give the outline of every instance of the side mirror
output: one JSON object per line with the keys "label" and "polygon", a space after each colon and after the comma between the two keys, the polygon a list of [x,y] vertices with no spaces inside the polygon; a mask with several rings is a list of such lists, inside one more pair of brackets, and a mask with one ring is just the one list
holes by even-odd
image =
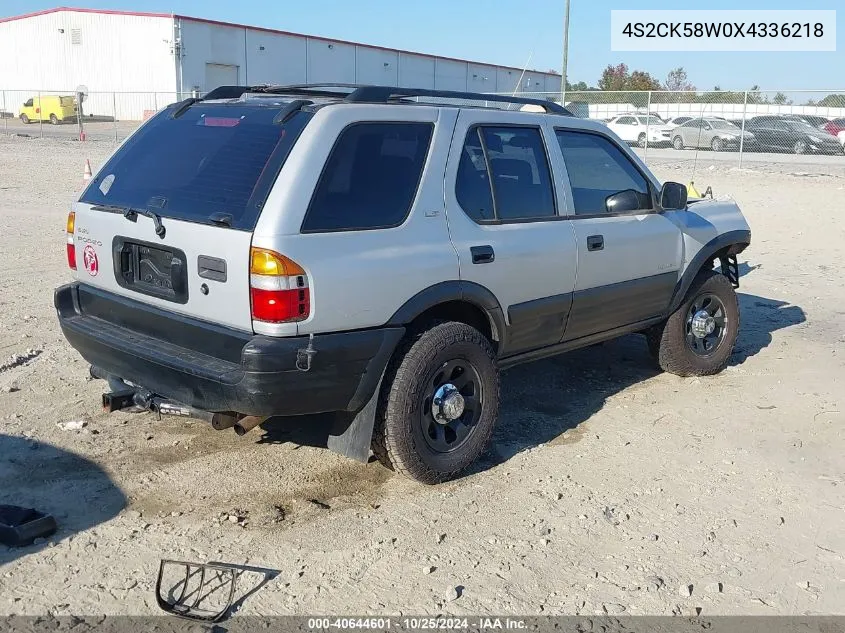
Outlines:
{"label": "side mirror", "polygon": [[611,195],[606,198],[605,205],[607,213],[617,213],[635,211],[641,208],[639,193],[632,189],[627,189]]}
{"label": "side mirror", "polygon": [[688,200],[688,190],[683,184],[675,182],[665,182],[661,189],[660,196],[660,205],[663,210],[682,210],[687,208]]}

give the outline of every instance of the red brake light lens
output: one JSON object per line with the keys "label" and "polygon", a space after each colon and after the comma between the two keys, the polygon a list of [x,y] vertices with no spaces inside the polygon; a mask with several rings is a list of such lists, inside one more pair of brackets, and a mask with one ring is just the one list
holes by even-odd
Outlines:
{"label": "red brake light lens", "polygon": [[69,267],[73,270],[77,269],[76,255],[74,239],[75,225],[75,212],[71,211],[68,215],[66,224],[67,238],[66,250],[67,256],[67,260]]}
{"label": "red brake light lens", "polygon": [[253,247],[251,251],[250,282],[250,294],[253,320],[271,323],[283,323],[303,321],[308,318],[310,311],[310,292],[307,275],[300,265],[288,258],[273,251]]}

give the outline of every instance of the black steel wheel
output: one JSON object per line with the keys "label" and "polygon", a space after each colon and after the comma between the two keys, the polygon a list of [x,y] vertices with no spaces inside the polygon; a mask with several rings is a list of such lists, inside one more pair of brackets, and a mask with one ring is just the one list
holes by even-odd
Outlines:
{"label": "black steel wheel", "polygon": [[700,356],[708,356],[715,353],[724,340],[727,329],[727,316],[725,308],[718,296],[711,293],[702,293],[695,298],[688,309],[685,326],[687,344],[694,353]]}
{"label": "black steel wheel", "polygon": [[481,455],[488,445],[498,413],[499,401],[499,376],[492,345],[483,334],[471,326],[457,322],[444,322],[408,338],[397,351],[387,369],[383,381],[372,444],[373,452],[383,464],[404,475],[426,484],[439,483],[453,478],[469,466]]}
{"label": "black steel wheel", "polygon": [[440,453],[446,453],[459,449],[471,436],[477,427],[477,423],[481,415],[484,395],[481,379],[475,367],[467,359],[455,359],[446,362],[434,371],[429,381],[429,388],[424,395],[419,418],[421,436],[431,449]]}
{"label": "black steel wheel", "polygon": [[663,370],[681,376],[699,376],[719,373],[727,366],[736,341],[740,318],[738,302],[734,289],[727,277],[711,269],[700,272],[692,284],[680,306],[662,323],[649,329],[646,333],[650,351]]}

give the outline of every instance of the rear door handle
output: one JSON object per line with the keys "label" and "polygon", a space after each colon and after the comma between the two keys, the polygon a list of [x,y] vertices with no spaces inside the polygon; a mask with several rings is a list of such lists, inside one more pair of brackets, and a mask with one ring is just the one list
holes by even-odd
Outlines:
{"label": "rear door handle", "polygon": [[587,237],[587,245],[588,251],[596,251],[603,250],[604,246],[604,239],[603,235],[595,235]]}
{"label": "rear door handle", "polygon": [[473,246],[470,248],[473,264],[481,264],[492,263],[495,259],[495,254],[491,245],[483,245],[481,246]]}

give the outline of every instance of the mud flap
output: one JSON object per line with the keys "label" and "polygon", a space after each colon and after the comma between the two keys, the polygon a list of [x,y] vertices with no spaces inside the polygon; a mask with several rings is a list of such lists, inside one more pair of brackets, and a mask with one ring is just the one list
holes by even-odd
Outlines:
{"label": "mud flap", "polygon": [[363,409],[350,420],[348,416],[338,417],[327,439],[327,448],[347,457],[364,463],[368,462],[378,403],[383,379],[382,375],[373,394]]}
{"label": "mud flap", "polygon": [[[216,562],[202,563],[168,560],[161,560],[155,591],[157,604],[164,611],[175,616],[196,621],[213,623],[222,620],[231,608],[235,597],[236,583],[240,567]],[[163,582],[166,576],[174,575],[180,578],[164,595],[162,592]]]}

